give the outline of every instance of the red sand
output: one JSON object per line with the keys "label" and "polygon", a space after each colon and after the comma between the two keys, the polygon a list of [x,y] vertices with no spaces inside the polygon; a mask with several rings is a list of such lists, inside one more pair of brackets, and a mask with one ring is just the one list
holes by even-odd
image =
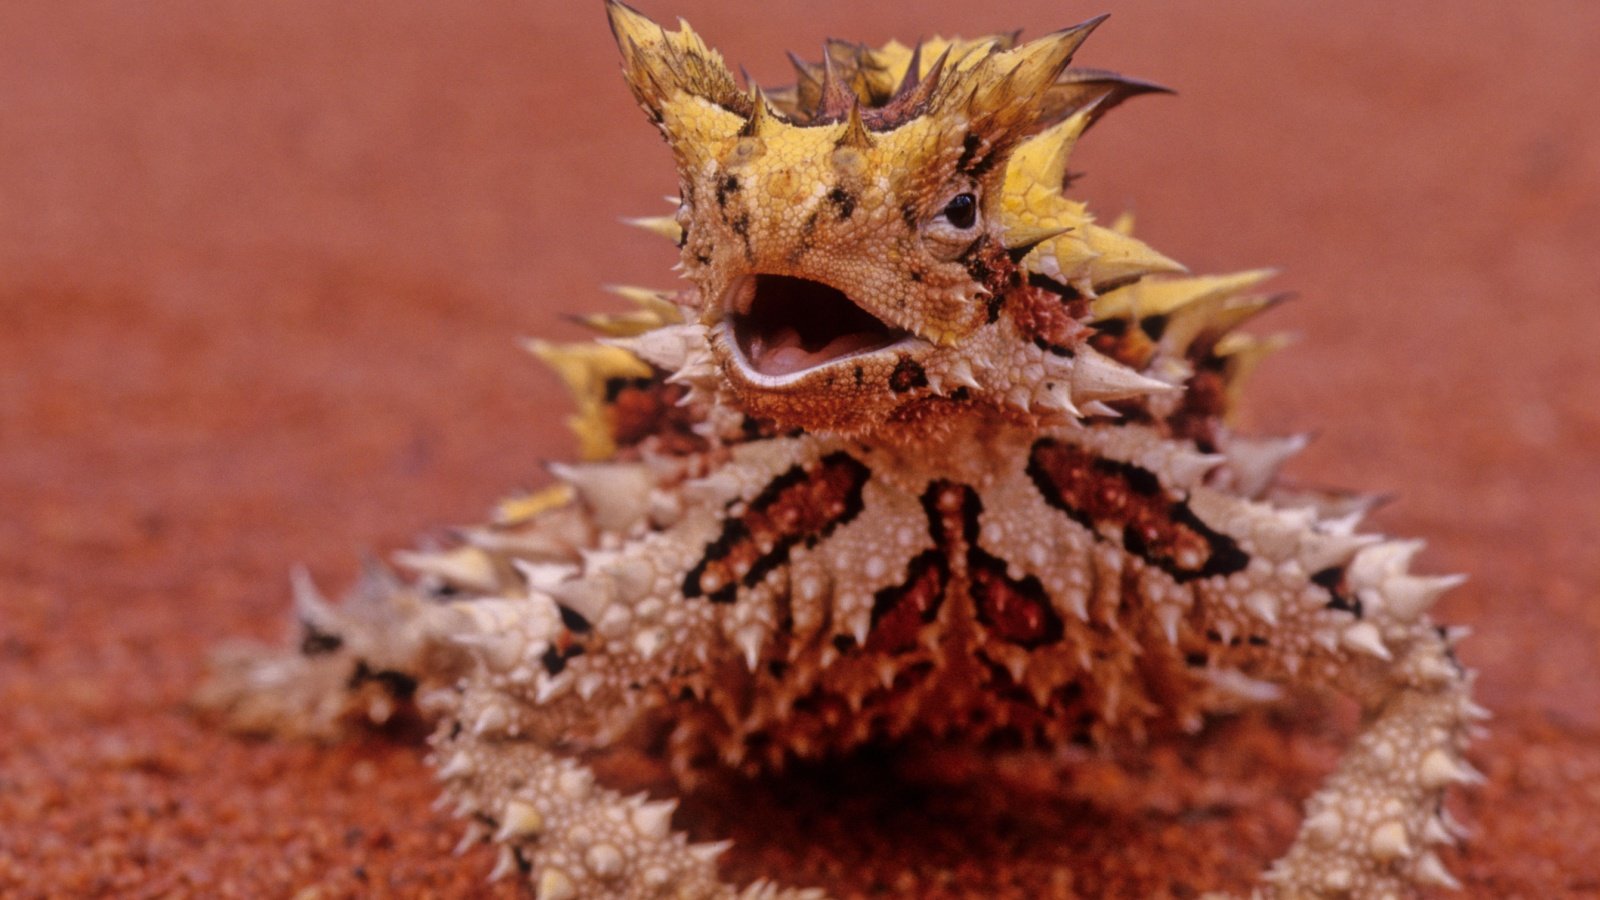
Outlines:
{"label": "red sand", "polygon": [[[568,452],[557,385],[515,346],[520,334],[575,334],[559,315],[601,306],[600,281],[667,284],[671,249],[615,224],[674,189],[669,160],[618,79],[599,3],[152,3],[0,4],[0,715],[0,893],[9,896],[442,896],[478,891],[488,855],[449,856],[455,838],[415,747],[378,738],[333,749],[237,740],[196,725],[181,708],[209,646],[230,635],[273,635],[282,626],[288,564],[300,560],[334,586],[349,578],[361,548],[390,551],[424,528],[474,519],[507,487],[542,481],[538,460]],[[1300,299],[1267,322],[1304,338],[1258,377],[1245,420],[1259,430],[1321,430],[1294,472],[1305,479],[1399,494],[1377,524],[1430,539],[1425,567],[1474,575],[1439,611],[1478,632],[1463,650],[1498,721],[1472,754],[1491,782],[1454,803],[1478,835],[1451,863],[1475,898],[1600,894],[1600,552],[1600,357],[1592,350],[1600,291],[1600,119],[1592,115],[1600,5],[1573,0],[1409,6],[1371,0],[1319,5],[1251,2],[1137,4],[1116,12],[1080,59],[1179,86],[1182,97],[1138,100],[1103,124],[1076,159],[1084,193],[1107,215],[1135,203],[1145,238],[1203,272],[1276,264]],[[1351,732],[1347,715],[1310,709],[1224,721],[1195,743],[1154,748],[1127,772],[1092,761],[932,759],[887,787],[868,762],[695,796],[677,818],[698,837],[736,837],[727,873],[823,884],[845,897],[1194,896],[1199,888],[1240,887],[1289,840],[1299,803]],[[871,40],[1024,25],[1033,33],[1088,17],[1101,7],[993,0],[982,6],[819,2],[757,17],[746,7],[652,1],[648,13],[685,16],[766,84],[785,78],[782,48],[814,49],[828,33]]]}

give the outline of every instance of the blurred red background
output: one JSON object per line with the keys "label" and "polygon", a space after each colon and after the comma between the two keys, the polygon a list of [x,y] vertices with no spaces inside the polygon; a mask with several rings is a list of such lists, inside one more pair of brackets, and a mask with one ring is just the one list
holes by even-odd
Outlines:
{"label": "blurred red background", "polygon": [[[478,890],[488,857],[450,858],[456,827],[429,807],[433,787],[415,748],[375,739],[332,750],[240,741],[196,726],[180,708],[209,646],[228,635],[275,635],[282,626],[288,564],[303,560],[326,585],[346,581],[362,548],[386,553],[426,528],[475,519],[508,487],[543,483],[539,461],[570,451],[557,384],[517,348],[523,334],[576,335],[561,314],[607,304],[600,282],[670,285],[671,248],[616,223],[618,216],[658,211],[675,184],[667,156],[622,86],[599,2],[101,2],[0,4],[0,735],[0,894],[22,895],[448,895]],[[1137,100],[1100,125],[1075,158],[1080,190],[1107,217],[1132,207],[1147,241],[1202,272],[1281,265],[1277,286],[1300,296],[1263,324],[1303,338],[1257,376],[1244,422],[1260,431],[1318,431],[1295,476],[1399,496],[1376,520],[1385,531],[1429,538],[1425,568],[1472,573],[1439,614],[1477,629],[1463,651],[1498,719],[1473,756],[1492,782],[1456,804],[1479,834],[1451,863],[1474,896],[1588,896],[1600,890],[1600,552],[1600,363],[1591,341],[1600,320],[1600,118],[1592,115],[1600,5],[1573,0],[1519,3],[1044,2],[746,5],[640,0],[657,19],[681,15],[764,84],[787,80],[786,48],[813,55],[825,36],[879,41],[1023,27],[1034,34],[1112,10],[1078,61],[1172,84],[1181,95]],[[1245,715],[1192,744],[1156,747],[1127,773],[1093,760],[944,760],[893,790],[850,766],[693,798],[677,819],[701,838],[736,836],[729,877],[768,872],[851,896],[1194,896],[1198,889],[1242,886],[1288,842],[1302,797],[1350,733],[1339,713]]]}

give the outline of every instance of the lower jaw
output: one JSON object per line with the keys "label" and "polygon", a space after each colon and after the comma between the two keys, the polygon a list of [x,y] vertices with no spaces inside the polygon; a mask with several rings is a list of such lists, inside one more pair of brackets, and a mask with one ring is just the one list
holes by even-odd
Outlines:
{"label": "lower jaw", "polygon": [[829,375],[840,377],[851,371],[852,367],[869,363],[881,354],[885,354],[901,346],[909,345],[914,339],[906,336],[886,344],[844,354],[809,367],[781,374],[762,372],[750,361],[736,339],[730,324],[725,322],[719,328],[718,342],[722,344],[726,357],[727,375],[761,389],[776,390],[799,386],[809,381],[834,387]]}

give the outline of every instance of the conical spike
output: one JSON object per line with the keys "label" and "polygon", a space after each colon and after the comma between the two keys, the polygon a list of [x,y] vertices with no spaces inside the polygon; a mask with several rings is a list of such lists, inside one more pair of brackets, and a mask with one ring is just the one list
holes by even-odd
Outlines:
{"label": "conical spike", "polygon": [[308,569],[304,565],[298,564],[291,569],[290,576],[292,597],[296,615],[301,623],[316,628],[323,628],[329,626],[334,616],[333,608],[318,589]]}
{"label": "conical spike", "polygon": [[1416,865],[1415,876],[1419,883],[1451,890],[1457,890],[1461,889],[1461,883],[1451,875],[1437,856],[1431,852],[1423,855]]}
{"label": "conical spike", "polygon": [[1038,107],[1032,100],[1056,81],[1084,40],[1106,17],[1102,16],[1042,37],[1008,50],[991,52],[968,68],[960,70],[962,89],[945,94],[941,103],[947,111],[965,113],[972,122],[973,129],[988,140],[996,152],[1005,152],[1039,126]]}
{"label": "conical spike", "polygon": [[663,324],[676,323],[682,319],[679,308],[671,299],[671,294],[665,291],[637,286],[613,284],[602,285],[603,290],[628,300],[644,309],[657,314],[663,319]]}
{"label": "conical spike", "polygon": [[775,133],[779,124],[770,106],[765,94],[759,85],[752,85],[750,100],[752,111],[750,116],[740,133],[742,137],[765,138]]}
{"label": "conical spike", "polygon": [[1132,78],[1115,73],[1092,69],[1074,68],[1066,71],[1039,101],[1042,122],[1056,121],[1082,113],[1088,113],[1083,130],[1093,125],[1106,113],[1128,99],[1146,94],[1173,93],[1171,89],[1155,83]]}
{"label": "conical spike", "polygon": [[1071,382],[1073,401],[1079,405],[1090,400],[1113,400],[1175,390],[1174,386],[1146,376],[1111,359],[1086,346],[1079,348],[1073,363]]}
{"label": "conical spike", "polygon": [[948,44],[929,69],[926,76],[916,77],[912,74],[920,65],[921,44],[919,44],[901,85],[881,108],[876,111],[882,129],[892,128],[894,124],[910,120],[923,112],[942,83],[945,66],[950,50]]}
{"label": "conical spike", "polygon": [[1105,293],[1094,301],[1091,311],[1096,319],[1123,318],[1137,319],[1156,315],[1171,315],[1180,308],[1214,298],[1230,297],[1249,289],[1275,275],[1276,270],[1262,269],[1217,276],[1200,276],[1138,281]]}
{"label": "conical spike", "polygon": [[831,55],[825,46],[822,63],[822,77],[818,118],[831,119],[844,115],[859,99],[844,82],[837,71]]}
{"label": "conical spike", "polygon": [[796,72],[796,82],[793,88],[793,107],[787,111],[802,123],[814,121],[821,103],[821,74],[820,67],[809,63],[793,52],[789,52],[788,57]]}
{"label": "conical spike", "polygon": [[493,560],[478,547],[462,546],[445,552],[396,551],[391,557],[397,565],[418,574],[433,576],[455,586],[478,592],[493,592],[499,581]]}
{"label": "conical spike", "polygon": [[1073,230],[1069,225],[1060,227],[1029,225],[1016,225],[1007,228],[1003,240],[1008,255],[1014,263],[1019,263],[1036,247],[1040,244],[1053,239]]}
{"label": "conical spike", "polygon": [[1094,285],[1103,285],[1152,274],[1176,274],[1188,271],[1183,265],[1161,254],[1141,241],[1097,225],[1089,224],[1073,234],[1082,238],[1097,255],[1088,262],[1089,277]]}
{"label": "conical spike", "polygon": [[918,86],[921,81],[921,54],[923,45],[920,41],[911,48],[911,56],[899,84],[891,97],[891,101],[900,99],[912,93]]}
{"label": "conical spike", "polygon": [[607,337],[631,337],[661,327],[661,323],[651,314],[641,310],[636,310],[620,314],[606,313],[598,313],[567,317],[571,320]]}
{"label": "conical spike", "polygon": [[1163,352],[1175,357],[1186,356],[1196,359],[1213,352],[1219,339],[1254,317],[1286,300],[1289,294],[1235,296],[1216,296],[1178,309],[1172,314],[1160,341]]}
{"label": "conical spike", "polygon": [[[671,32],[617,0],[607,0],[607,14],[621,54],[624,75],[640,105],[663,132],[679,157],[701,150],[704,134],[679,132],[673,117],[666,115],[669,107],[691,97],[707,101],[734,116],[744,117],[748,112],[746,97],[719,54],[707,46],[691,28],[680,20],[678,31]],[[691,128],[703,129],[703,123]]]}
{"label": "conical spike", "polygon": [[859,150],[869,150],[873,145],[873,140],[862,119],[860,102],[857,98],[850,106],[848,118],[843,131],[836,141],[835,147],[847,147]]}
{"label": "conical spike", "polygon": [[672,241],[675,245],[681,245],[683,237],[683,229],[674,216],[646,216],[644,217],[624,217],[620,220],[625,224],[642,229],[646,231]]}

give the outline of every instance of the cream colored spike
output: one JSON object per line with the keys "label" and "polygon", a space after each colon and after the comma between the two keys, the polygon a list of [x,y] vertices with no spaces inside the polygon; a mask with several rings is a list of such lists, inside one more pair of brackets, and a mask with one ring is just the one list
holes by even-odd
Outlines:
{"label": "cream colored spike", "polygon": [[620,220],[626,224],[633,226],[667,239],[676,245],[682,242],[683,235],[682,228],[674,216],[665,215],[662,216],[626,217]]}
{"label": "cream colored spike", "polygon": [[392,555],[395,564],[419,574],[431,575],[451,584],[472,591],[486,593],[494,591],[499,581],[493,560],[479,548],[471,546],[461,546],[446,551],[428,552],[401,550]]}
{"label": "cream colored spike", "polygon": [[1214,342],[1240,325],[1281,301],[1282,296],[1256,295],[1235,296],[1215,295],[1174,310],[1159,343],[1162,352],[1173,357],[1186,356],[1194,343]]}
{"label": "cream colored spike", "polygon": [[607,285],[604,289],[633,302],[637,308],[623,313],[601,313],[576,317],[586,326],[606,336],[615,337],[629,337],[669,325],[680,324],[683,320],[681,309],[672,301],[666,292],[633,286]]}
{"label": "cream colored spike", "polygon": [[1177,390],[1173,385],[1146,376],[1103,355],[1084,344],[1079,348],[1072,362],[1071,387],[1074,406],[1096,400],[1115,400],[1155,393],[1163,393]]}
{"label": "cream colored spike", "polygon": [[1212,298],[1232,296],[1255,286],[1276,274],[1275,270],[1263,269],[1218,276],[1199,276],[1161,279],[1143,279],[1105,293],[1091,304],[1091,313],[1096,320],[1119,318],[1139,319],[1150,316],[1169,315],[1182,307]]}
{"label": "cream colored spike", "polygon": [[655,478],[648,466],[638,463],[608,462],[593,462],[579,465],[549,464],[550,472],[575,489],[582,503],[590,509],[598,526],[608,531],[619,532],[625,531],[644,517],[648,510],[647,497],[655,485]]}
{"label": "cream colored spike", "polygon": [[1086,224],[1083,229],[1083,240],[1094,253],[1094,257],[1086,261],[1088,278],[1095,287],[1153,274],[1174,274],[1187,272],[1186,267],[1158,252],[1140,240],[1094,224]]}

